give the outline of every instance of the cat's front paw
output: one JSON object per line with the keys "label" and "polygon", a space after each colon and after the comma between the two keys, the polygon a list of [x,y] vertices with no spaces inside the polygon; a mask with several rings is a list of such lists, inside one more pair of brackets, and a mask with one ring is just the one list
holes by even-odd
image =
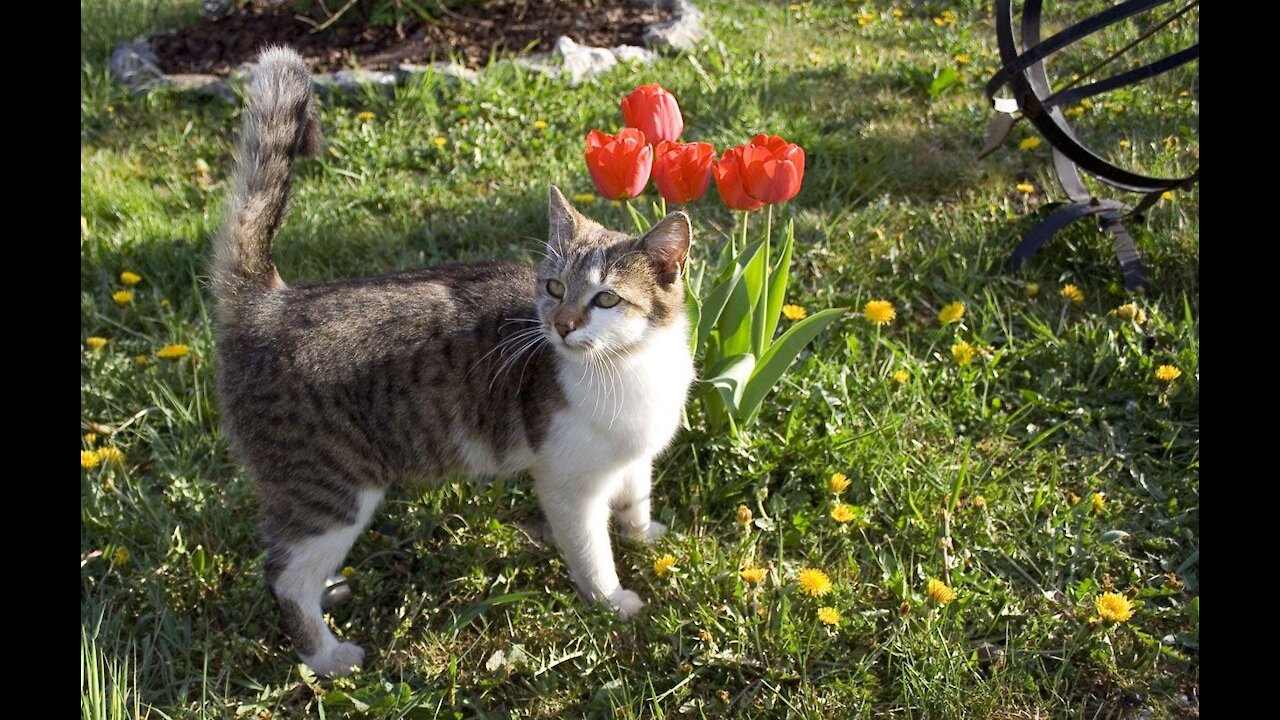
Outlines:
{"label": "cat's front paw", "polygon": [[644,544],[650,544],[655,542],[668,532],[668,528],[663,524],[655,521],[651,521],[643,529],[631,530],[626,533],[627,539]]}
{"label": "cat's front paw", "polygon": [[302,661],[318,675],[329,676],[347,676],[362,665],[364,657],[364,650],[358,645],[346,642],[342,642],[332,646],[327,652],[322,652],[312,656],[302,656]]}
{"label": "cat's front paw", "polygon": [[635,592],[621,588],[608,596],[608,603],[615,611],[621,620],[629,620],[636,615],[645,604]]}

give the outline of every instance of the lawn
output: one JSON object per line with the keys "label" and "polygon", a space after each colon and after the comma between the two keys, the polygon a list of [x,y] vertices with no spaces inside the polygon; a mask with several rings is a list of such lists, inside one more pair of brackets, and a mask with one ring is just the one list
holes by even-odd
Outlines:
{"label": "lawn", "polygon": [[[331,613],[337,632],[369,650],[364,670],[347,680],[316,679],[296,663],[261,571],[253,486],[228,453],[212,392],[214,350],[204,264],[227,185],[239,107],[165,93],[136,97],[109,82],[105,59],[115,41],[198,17],[199,1],[82,0],[81,433],[82,437],[82,713],[84,717],[813,717],[1198,717],[1198,188],[1176,192],[1131,226],[1151,273],[1151,293],[1126,293],[1107,238],[1084,222],[1059,235],[1017,276],[1002,265],[1041,207],[1063,197],[1027,122],[992,157],[975,161],[990,113],[981,89],[997,62],[989,3],[703,1],[714,36],[697,53],[611,73],[575,89],[498,62],[474,86],[427,78],[394,94],[323,100],[327,153],[297,166],[293,207],[274,248],[281,276],[296,283],[386,272],[446,261],[498,258],[538,261],[550,181],[572,196],[594,192],[581,157],[586,130],[619,127],[618,100],[639,83],[662,82],[685,108],[686,137],[724,148],[766,131],[802,145],[809,157],[803,190],[778,215],[795,221],[796,249],[787,301],[807,309],[850,308],[796,361],[743,439],[707,430],[696,402],[671,451],[655,467],[655,516],[673,530],[655,546],[618,550],[621,579],[650,603],[630,624],[577,600],[557,551],[542,541],[532,484],[521,478],[395,490],[348,559],[354,598]],[[1086,140],[1133,168],[1178,176],[1198,167],[1197,63],[1155,81],[1071,109]],[[695,227],[694,263],[710,263],[741,221],[712,192],[689,208]],[[1121,29],[1051,66],[1062,76],[1081,71],[1139,29]],[[1190,45],[1199,30],[1183,21],[1152,39],[1153,53]],[[625,208],[584,198],[580,210],[622,230],[631,224]],[[1096,601],[1110,591],[1134,602],[1128,621],[1100,620]],[[805,567],[827,572],[833,591],[811,599],[797,583]],[[868,300],[892,302],[897,318],[879,329],[862,315]],[[940,324],[938,310],[956,300],[966,307],[960,322]],[[977,350],[971,363],[960,366],[951,348],[962,340]],[[926,590],[936,578],[956,595],[942,604]],[[1141,324],[1112,311],[1130,302],[1142,312]],[[758,585],[741,579],[744,566],[766,569]],[[940,90],[932,80],[951,68],[958,81]],[[1182,371],[1172,382],[1155,377],[1163,364]],[[847,523],[831,517],[837,503],[852,505]],[[851,481],[838,495],[828,485],[837,472]],[[839,613],[834,626],[818,620],[823,606]],[[670,555],[675,569],[656,573],[655,560]],[[1071,283],[1083,302],[1059,295]]]}

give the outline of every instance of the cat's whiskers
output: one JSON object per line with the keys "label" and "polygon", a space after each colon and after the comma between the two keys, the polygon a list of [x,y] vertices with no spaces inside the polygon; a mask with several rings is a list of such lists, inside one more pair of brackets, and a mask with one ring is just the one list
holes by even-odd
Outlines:
{"label": "cat's whiskers", "polygon": [[505,357],[506,349],[513,345],[518,344],[526,340],[534,334],[541,334],[540,328],[523,328],[504,338],[491,349],[482,356],[472,363],[468,370],[468,376],[487,358],[495,352],[499,352],[499,357]]}
{"label": "cat's whiskers", "polygon": [[489,390],[492,391],[493,386],[500,376],[502,375],[514,365],[524,353],[541,342],[545,342],[545,337],[541,331],[531,338],[526,335],[523,344],[508,357],[505,352],[501,355],[505,358],[495,373],[489,385]]}

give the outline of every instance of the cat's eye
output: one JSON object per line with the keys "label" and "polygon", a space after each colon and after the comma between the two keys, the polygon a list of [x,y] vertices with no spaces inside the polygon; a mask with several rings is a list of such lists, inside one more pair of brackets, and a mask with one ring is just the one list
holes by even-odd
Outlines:
{"label": "cat's eye", "polygon": [[565,287],[560,281],[553,279],[547,281],[546,287],[547,292],[554,298],[563,298]]}
{"label": "cat's eye", "polygon": [[617,294],[610,291],[602,291],[596,295],[593,301],[596,306],[603,308],[611,308],[617,305],[621,299]]}

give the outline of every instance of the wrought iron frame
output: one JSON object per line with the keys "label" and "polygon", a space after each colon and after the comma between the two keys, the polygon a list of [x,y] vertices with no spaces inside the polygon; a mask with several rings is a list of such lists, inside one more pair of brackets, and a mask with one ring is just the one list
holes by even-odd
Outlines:
{"label": "wrought iron frame", "polygon": [[[1113,248],[1123,272],[1125,286],[1131,290],[1148,287],[1145,268],[1123,221],[1132,218],[1143,221],[1143,213],[1166,192],[1197,183],[1199,170],[1180,178],[1162,178],[1140,174],[1114,165],[1086,148],[1076,135],[1062,111],[1063,106],[1148,79],[1199,59],[1199,43],[1151,63],[1079,87],[1073,83],[1054,93],[1045,68],[1045,57],[1099,30],[1173,0],[1125,0],[1041,41],[1040,33],[1042,0],[1026,0],[1020,18],[1022,53],[1018,51],[1012,0],[996,0],[996,34],[1003,65],[987,83],[986,96],[998,114],[991,120],[981,158],[999,146],[1019,119],[1025,116],[1051,145],[1056,176],[1071,201],[1030,229],[1009,259],[1010,270],[1016,270],[1058,231],[1079,218],[1095,216],[1101,230],[1113,235]],[[1132,209],[1119,201],[1095,198],[1082,181],[1081,170],[1118,189],[1144,194]],[[1199,3],[1195,0],[1163,21],[1143,37],[1183,15]],[[1013,98],[995,97],[1006,86],[1012,92]],[[1115,54],[1112,59],[1142,39],[1138,39]]]}

